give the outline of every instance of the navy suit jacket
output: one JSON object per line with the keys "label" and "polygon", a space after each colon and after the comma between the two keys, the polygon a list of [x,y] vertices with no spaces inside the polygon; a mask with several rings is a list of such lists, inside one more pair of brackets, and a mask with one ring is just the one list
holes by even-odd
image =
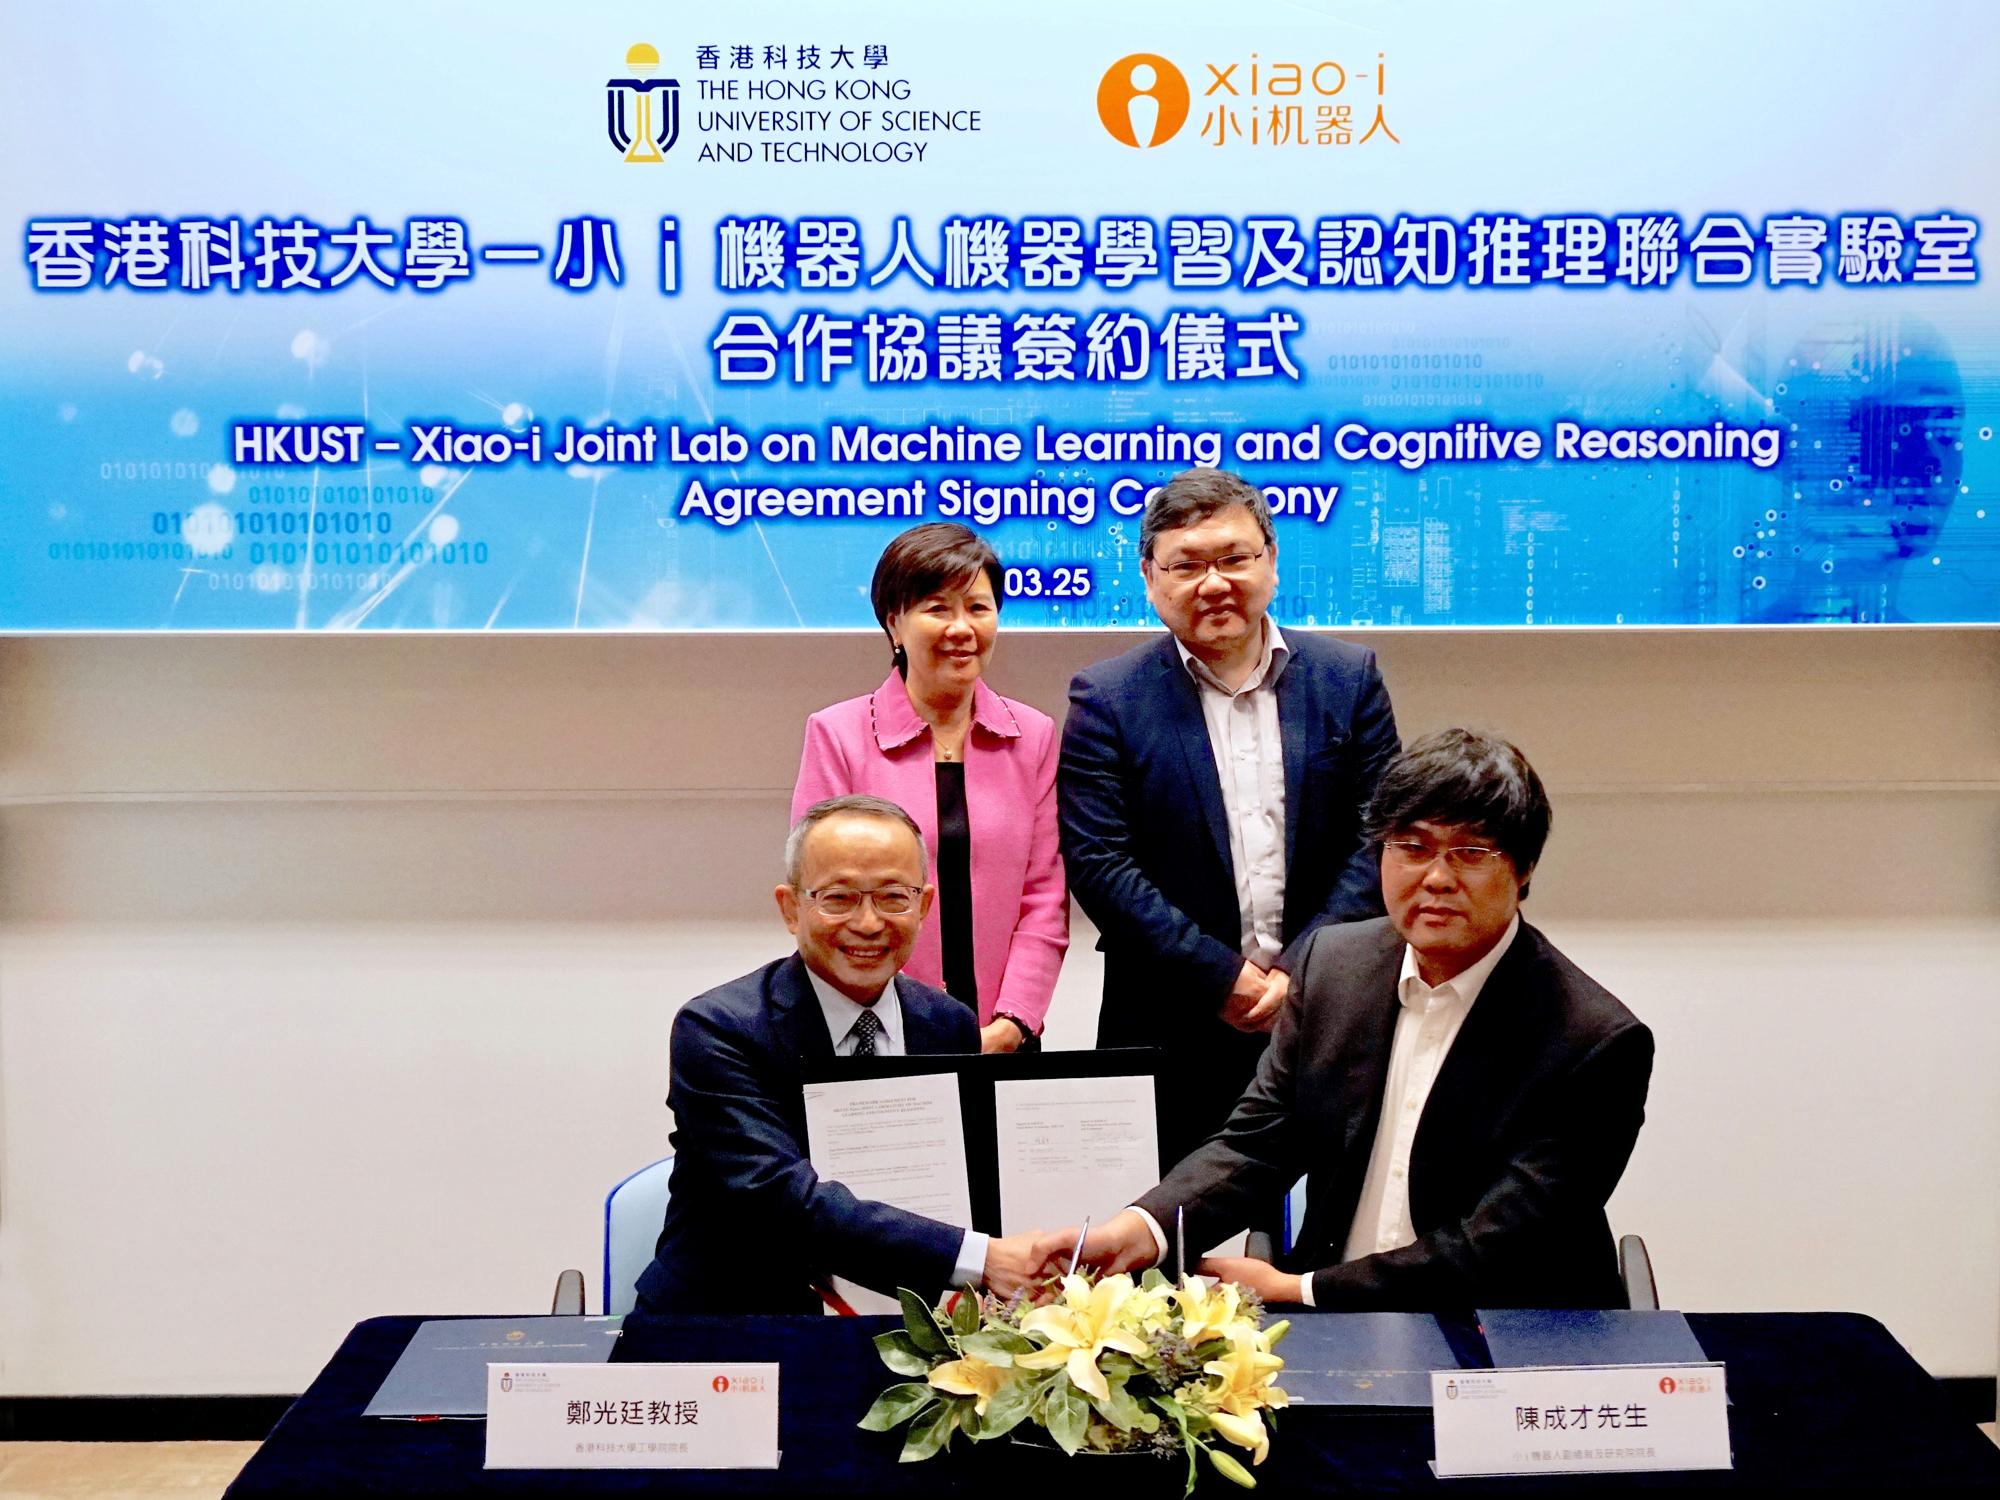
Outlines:
{"label": "navy suit jacket", "polygon": [[[949,1282],[965,1229],[857,1197],[839,1182],[820,1179],[809,1161],[801,1075],[806,1064],[834,1058],[833,1043],[802,959],[796,953],[688,1001],[675,1018],[671,1035],[669,1106],[674,1113],[672,1190],[654,1261],[636,1283],[640,1312],[811,1313],[822,1306],[811,1286],[834,1274],[891,1295],[902,1285],[931,1294]],[[977,1020],[967,1005],[900,974],[896,981],[908,1055],[979,1051]]]}
{"label": "navy suit jacket", "polygon": [[1315,1306],[1325,1310],[1461,1310],[1480,1306],[1619,1307],[1625,1301],[1604,1205],[1623,1172],[1641,1126],[1653,1055],[1652,1035],[1625,1007],[1525,923],[1489,976],[1437,1073],[1413,1139],[1408,1178],[1414,1244],[1341,1262],[1374,1144],[1400,1004],[1396,992],[1405,945],[1385,920],[1321,929],[1299,957],[1289,999],[1255,1079],[1221,1133],[1179,1164],[1139,1202],[1172,1237],[1176,1208],[1183,1208],[1193,1255],[1249,1224],[1269,1197],[1308,1177],[1307,1216],[1285,1268],[1312,1275]]}
{"label": "navy suit jacket", "polygon": [[[1169,634],[1078,673],[1072,682],[1058,778],[1061,843],[1071,891],[1098,928],[1106,968],[1098,1045],[1160,1045],[1170,1049],[1162,1086],[1174,1089],[1190,1139],[1162,1143],[1174,1153],[1218,1128],[1254,1072],[1265,1039],[1229,1028],[1217,1014],[1242,965],[1240,916],[1221,787],[1197,687]],[[1381,914],[1378,855],[1363,834],[1363,815],[1381,772],[1400,747],[1391,707],[1373,652],[1323,634],[1286,631],[1290,656],[1276,685],[1285,777],[1285,892],[1282,939],[1289,957],[1320,924]]]}

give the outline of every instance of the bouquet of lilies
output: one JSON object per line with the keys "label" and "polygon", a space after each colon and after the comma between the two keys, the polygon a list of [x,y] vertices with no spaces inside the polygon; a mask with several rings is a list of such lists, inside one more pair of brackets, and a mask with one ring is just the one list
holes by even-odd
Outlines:
{"label": "bouquet of lilies", "polygon": [[1285,1362],[1272,1351],[1290,1325],[1262,1326],[1262,1308],[1234,1285],[1192,1275],[1176,1285],[1154,1269],[1137,1282],[1129,1275],[1064,1275],[1048,1302],[984,1299],[963,1292],[931,1309],[915,1292],[900,1290],[904,1328],[879,1335],[875,1344],[887,1368],[910,1379],[886,1389],[859,1423],[865,1429],[885,1432],[909,1423],[901,1460],[929,1459],[961,1432],[974,1443],[1002,1437],[1027,1422],[1044,1430],[1064,1452],[1146,1452],[1187,1458],[1187,1494],[1196,1486],[1199,1453],[1223,1476],[1247,1488],[1256,1484],[1248,1468],[1215,1439],[1247,1451],[1253,1464],[1262,1462],[1270,1446],[1265,1414],[1286,1404],[1286,1392],[1272,1383]]}

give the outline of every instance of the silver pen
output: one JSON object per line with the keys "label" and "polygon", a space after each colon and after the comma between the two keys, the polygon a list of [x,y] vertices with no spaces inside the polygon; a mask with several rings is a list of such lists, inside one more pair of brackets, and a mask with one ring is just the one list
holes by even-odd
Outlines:
{"label": "silver pen", "polygon": [[1082,1250],[1091,1222],[1090,1218],[1086,1216],[1080,1228],[1072,1253],[1070,1271],[1071,1275],[1076,1273]]}
{"label": "silver pen", "polygon": [[1185,1263],[1185,1235],[1184,1206],[1176,1206],[1176,1257],[1177,1281],[1184,1284],[1186,1280]]}

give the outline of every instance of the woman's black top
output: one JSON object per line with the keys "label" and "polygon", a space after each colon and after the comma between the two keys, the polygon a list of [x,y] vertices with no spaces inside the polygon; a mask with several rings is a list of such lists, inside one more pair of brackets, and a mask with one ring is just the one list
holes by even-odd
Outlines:
{"label": "woman's black top", "polygon": [[962,762],[935,762],[938,821],[937,898],[945,989],[977,1013],[979,1001],[974,960],[972,895],[970,869],[970,833],[965,791],[965,767]]}

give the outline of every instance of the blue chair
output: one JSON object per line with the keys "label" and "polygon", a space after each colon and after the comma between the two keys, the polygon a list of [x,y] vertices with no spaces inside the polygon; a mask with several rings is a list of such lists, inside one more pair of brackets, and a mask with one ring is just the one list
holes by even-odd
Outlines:
{"label": "blue chair", "polygon": [[1246,1238],[1243,1253],[1255,1259],[1276,1261],[1281,1254],[1288,1254],[1297,1245],[1304,1217],[1306,1193],[1306,1178],[1302,1175],[1284,1199],[1283,1219],[1277,1239],[1268,1230],[1251,1230]]}
{"label": "blue chair", "polygon": [[1287,1253],[1296,1246],[1299,1241],[1304,1221],[1307,1201],[1307,1178],[1302,1175],[1288,1193],[1285,1202],[1284,1237],[1284,1249]]}
{"label": "blue chair", "polygon": [[636,1280],[653,1258],[668,1202],[674,1157],[669,1155],[627,1176],[610,1191],[605,1202],[603,1310],[606,1315],[629,1313],[636,1302]]}

